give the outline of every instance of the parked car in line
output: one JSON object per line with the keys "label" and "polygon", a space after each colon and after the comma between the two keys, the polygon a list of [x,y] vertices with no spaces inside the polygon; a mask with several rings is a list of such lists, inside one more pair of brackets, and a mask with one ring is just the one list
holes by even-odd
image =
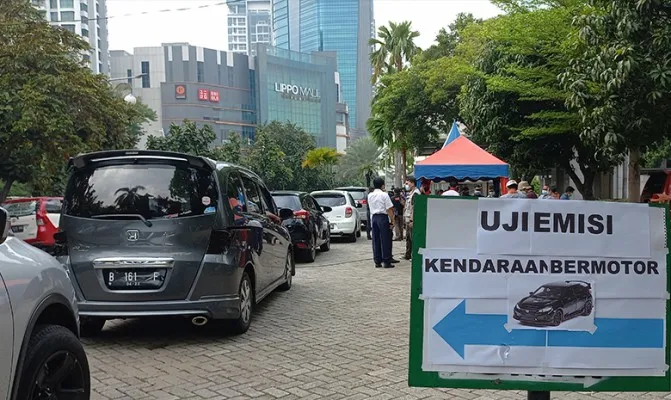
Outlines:
{"label": "parked car in line", "polygon": [[0,399],[22,400],[45,399],[79,399],[86,400],[90,398],[90,374],[88,361],[83,347],[79,340],[78,316],[74,288],[64,268],[53,257],[13,236],[10,230],[8,211],[0,209]]}
{"label": "parked car in line", "polygon": [[80,311],[82,335],[98,334],[108,319],[156,316],[186,316],[195,325],[204,325],[210,320],[227,320],[236,333],[246,333],[251,323],[254,306],[275,289],[290,290],[295,269],[291,239],[280,219],[292,217],[292,210],[278,210],[266,186],[256,174],[245,168],[200,157],[172,152],[136,150],[118,150],[81,155],[69,160],[71,170],[65,193],[61,229],[57,236],[57,255],[70,272],[74,281]]}
{"label": "parked car in line", "polygon": [[316,191],[311,193],[314,198],[322,208],[330,207],[331,211],[324,214],[330,223],[330,233],[332,237],[346,237],[352,242],[356,242],[357,238],[361,236],[361,223],[359,212],[364,207],[355,201],[350,193],[345,191],[331,190],[326,191]]}
{"label": "parked car in line", "polygon": [[293,212],[293,217],[283,221],[283,225],[287,228],[291,236],[295,251],[296,258],[309,263],[314,262],[316,257],[317,249],[325,252],[330,250],[330,242],[331,238],[329,228],[329,222],[325,215],[331,210],[330,207],[321,207],[310,194],[304,192],[294,191],[273,191],[272,195],[277,205],[282,208],[291,209]]}
{"label": "parked car in line", "polygon": [[16,238],[21,239],[34,246],[47,251],[51,250],[54,245],[54,235],[58,230],[62,204],[62,198],[58,197],[31,197],[6,200],[2,205],[8,212],[11,220],[11,229]]}
{"label": "parked car in line", "polygon": [[367,198],[369,192],[368,188],[362,187],[343,187],[335,188],[335,190],[341,191],[345,191],[351,194],[353,198],[356,202],[356,204],[361,205],[359,209],[359,217],[363,226],[367,227],[369,215],[368,216],[369,212]]}
{"label": "parked car in line", "polygon": [[513,318],[526,325],[557,326],[563,322],[578,316],[588,316],[592,313],[594,301],[591,291],[591,284],[583,281],[572,280],[544,284],[519,301],[514,308]]}

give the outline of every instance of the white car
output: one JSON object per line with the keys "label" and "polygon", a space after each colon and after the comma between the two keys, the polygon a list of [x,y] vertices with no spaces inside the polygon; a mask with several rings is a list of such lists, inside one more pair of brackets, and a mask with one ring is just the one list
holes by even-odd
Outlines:
{"label": "white car", "polygon": [[361,222],[359,209],[363,206],[355,201],[350,193],[346,191],[334,190],[318,191],[310,193],[320,206],[325,206],[329,207],[333,210],[323,214],[329,220],[331,237],[347,237],[352,242],[356,242],[357,238],[361,236]]}
{"label": "white car", "polygon": [[88,400],[90,396],[90,375],[88,361],[83,347],[78,338],[79,332],[78,310],[73,286],[63,266],[46,253],[15,237],[10,237],[8,212],[0,207],[0,399],[18,400],[55,399],[67,399]]}

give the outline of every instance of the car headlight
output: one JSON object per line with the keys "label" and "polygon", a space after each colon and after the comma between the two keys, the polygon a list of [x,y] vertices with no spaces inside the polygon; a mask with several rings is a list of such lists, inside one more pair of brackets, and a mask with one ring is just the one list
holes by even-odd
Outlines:
{"label": "car headlight", "polygon": [[540,309],[539,312],[544,313],[552,311],[552,307],[547,307]]}

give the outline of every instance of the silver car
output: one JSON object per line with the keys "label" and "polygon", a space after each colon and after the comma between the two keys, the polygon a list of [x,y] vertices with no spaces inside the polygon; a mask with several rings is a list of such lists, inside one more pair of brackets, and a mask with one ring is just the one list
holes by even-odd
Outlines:
{"label": "silver car", "polygon": [[73,286],[64,268],[54,259],[40,250],[10,235],[9,214],[0,207],[0,399],[23,400],[50,399],[90,399],[90,383],[89,366],[85,352],[79,340],[77,308]]}

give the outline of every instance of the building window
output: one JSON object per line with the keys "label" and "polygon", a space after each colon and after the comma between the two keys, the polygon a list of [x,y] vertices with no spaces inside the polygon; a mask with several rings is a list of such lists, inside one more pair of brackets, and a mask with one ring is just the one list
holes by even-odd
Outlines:
{"label": "building window", "polygon": [[88,39],[89,35],[89,31],[87,29],[83,28],[82,27],[81,33],[83,37],[87,37]]}
{"label": "building window", "polygon": [[82,24],[87,24],[89,23],[89,19],[87,17],[83,16],[81,16],[81,20]]}
{"label": "building window", "polygon": [[59,21],[58,12],[50,12],[50,21],[55,22]]}
{"label": "building window", "polygon": [[85,3],[80,3],[80,10],[86,12],[88,12],[88,5]]}
{"label": "building window", "polygon": [[141,63],[142,81],[142,88],[149,88],[150,86],[149,64],[149,62],[147,61],[142,61]]}
{"label": "building window", "polygon": [[234,81],[234,77],[233,68],[229,67],[227,67],[228,71],[228,85],[232,87],[234,87],[235,82]]}
{"label": "building window", "polygon": [[133,82],[132,81],[132,71],[131,69],[127,69],[127,77],[128,77],[127,81],[128,85],[132,87]]}
{"label": "building window", "polygon": [[104,64],[100,63],[98,65],[98,73],[103,73],[103,65]]}
{"label": "building window", "polygon": [[90,55],[86,54],[87,55],[83,55],[83,60],[88,63],[90,63]]}
{"label": "building window", "polygon": [[63,24],[65,25],[61,25],[62,28],[74,33],[75,33],[75,25],[67,24]]}
{"label": "building window", "polygon": [[50,8],[54,9],[58,7],[58,3],[57,0],[50,0]]}
{"label": "building window", "polygon": [[60,8],[74,8],[74,1],[72,0],[60,0]]}
{"label": "building window", "polygon": [[63,21],[70,22],[75,20],[75,15],[74,11],[69,11],[65,12],[61,12],[61,21]]}
{"label": "building window", "polygon": [[197,82],[201,83],[204,82],[204,62],[197,61]]}

